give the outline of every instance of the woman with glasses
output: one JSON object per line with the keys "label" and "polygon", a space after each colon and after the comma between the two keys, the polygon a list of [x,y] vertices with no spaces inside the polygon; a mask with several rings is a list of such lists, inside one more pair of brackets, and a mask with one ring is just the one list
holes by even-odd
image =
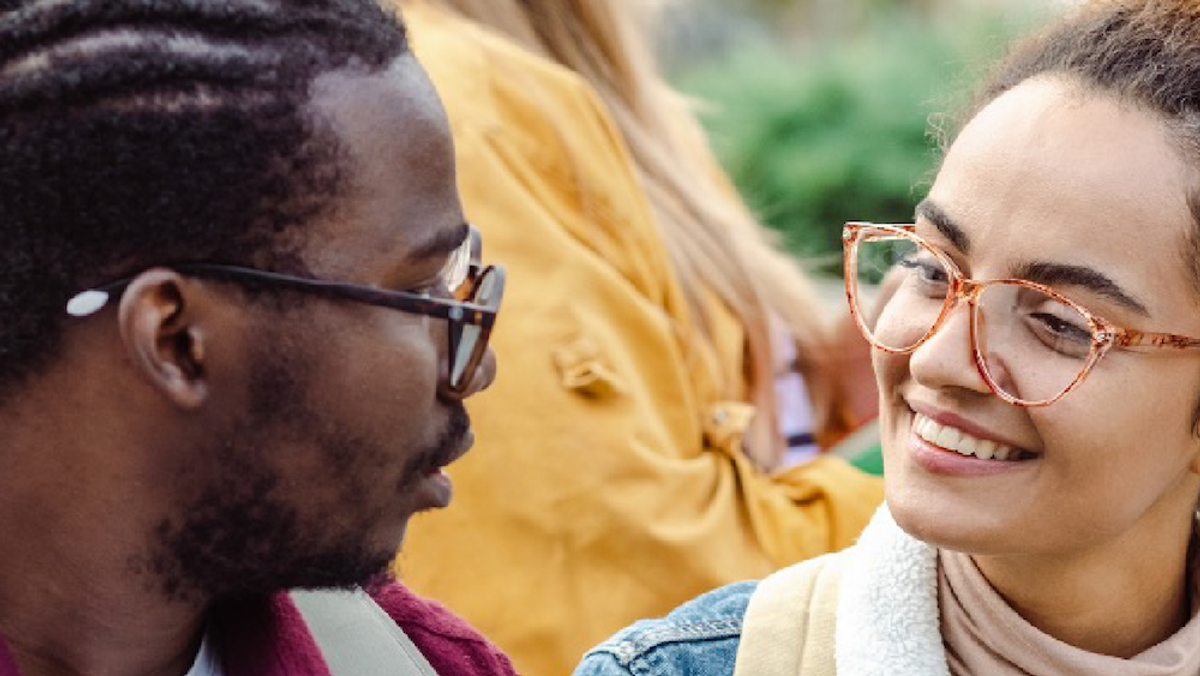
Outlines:
{"label": "woman with glasses", "polygon": [[[763,581],[722,588],[681,607],[664,619],[638,623],[592,651],[576,673],[581,676],[639,673],[763,676],[888,674],[1165,676],[1200,673],[1196,523],[1200,481],[1200,250],[1200,4],[1179,0],[1115,0],[1089,3],[1021,45],[996,68],[947,149],[937,177],[911,224],[847,223],[844,232],[847,297],[874,352],[884,450],[886,502],[854,547],[777,572]],[[868,291],[883,279],[895,291],[876,309]]]}

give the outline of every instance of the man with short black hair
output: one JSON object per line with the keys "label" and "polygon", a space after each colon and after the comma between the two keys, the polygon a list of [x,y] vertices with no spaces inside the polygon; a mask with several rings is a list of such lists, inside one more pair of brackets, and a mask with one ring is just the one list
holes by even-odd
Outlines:
{"label": "man with short black hair", "polygon": [[461,400],[490,385],[496,368],[486,342],[503,294],[503,269],[479,265],[479,237],[465,224],[457,195],[448,126],[433,89],[409,52],[403,26],[368,0],[28,0],[0,4],[0,453],[0,676],[200,676],[424,674],[512,674],[507,658],[453,616],[383,577],[411,514],[448,503],[451,485],[440,469],[470,448],[472,432]]}

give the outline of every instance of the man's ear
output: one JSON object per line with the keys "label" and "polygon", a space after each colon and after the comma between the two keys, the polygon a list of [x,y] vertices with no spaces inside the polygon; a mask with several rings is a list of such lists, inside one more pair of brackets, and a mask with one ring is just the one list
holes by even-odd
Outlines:
{"label": "man's ear", "polygon": [[138,275],[123,292],[118,310],[118,319],[121,338],[132,364],[156,388],[180,407],[194,409],[201,405],[207,397],[206,356],[207,349],[203,307],[213,299],[204,286],[169,269],[155,268]]}

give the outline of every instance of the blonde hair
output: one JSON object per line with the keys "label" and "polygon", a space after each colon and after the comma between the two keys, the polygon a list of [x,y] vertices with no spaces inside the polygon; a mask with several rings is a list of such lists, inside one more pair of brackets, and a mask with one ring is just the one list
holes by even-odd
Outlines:
{"label": "blonde hair", "polygon": [[[828,320],[813,286],[792,261],[775,248],[769,233],[759,225],[720,172],[705,137],[686,100],[668,86],[659,74],[645,33],[654,2],[624,0],[400,0],[404,2],[433,4],[449,8],[578,73],[599,92],[624,136],[646,190],[671,261],[702,332],[707,336],[703,296],[705,288],[714,292],[743,323],[747,341],[745,382],[758,413],[746,440],[746,453],[764,469],[776,466],[787,443],[776,430],[777,423],[771,317],[779,318],[795,339],[799,357],[797,367],[804,375],[814,403],[814,418],[823,439],[844,431],[845,422],[834,400],[840,396],[830,375],[832,354],[827,336]],[[726,396],[732,398],[742,383],[725,383]]]}

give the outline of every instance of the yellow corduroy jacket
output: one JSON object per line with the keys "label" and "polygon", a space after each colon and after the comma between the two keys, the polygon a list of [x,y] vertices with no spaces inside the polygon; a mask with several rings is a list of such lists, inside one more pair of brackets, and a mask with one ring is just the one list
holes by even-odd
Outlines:
{"label": "yellow corduroy jacket", "polygon": [[483,233],[485,260],[508,267],[507,293],[492,339],[500,363],[494,387],[467,402],[478,440],[473,451],[449,469],[455,485],[454,503],[444,511],[415,518],[395,566],[403,581],[418,592],[441,600],[497,642],[526,676],[564,676],[587,649],[634,619],[660,614],[705,590],[742,578],[760,577],[786,564],[850,544],[882,499],[879,479],[862,474],[837,458],[824,458],[771,477],[757,470],[739,449],[740,391],[730,397],[728,382],[742,383],[743,334],[732,314],[714,302],[712,317],[716,348],[699,340],[623,139],[597,96],[580,77],[458,18],[427,7],[405,7],[412,45],[444,99],[457,148],[458,178],[467,216]]}

